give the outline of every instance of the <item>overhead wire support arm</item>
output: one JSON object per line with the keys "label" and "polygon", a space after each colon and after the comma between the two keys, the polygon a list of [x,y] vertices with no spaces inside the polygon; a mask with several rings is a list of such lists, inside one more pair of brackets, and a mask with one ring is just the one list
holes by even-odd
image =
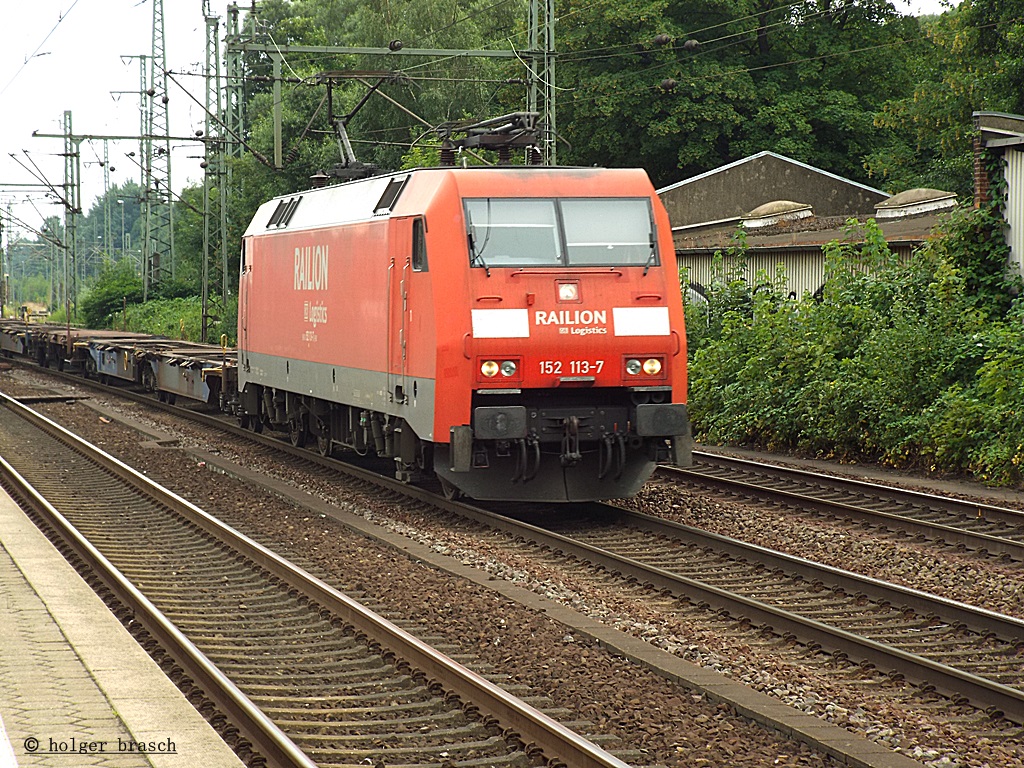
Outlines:
{"label": "overhead wire support arm", "polygon": [[[534,50],[534,44],[526,51],[508,50],[412,48],[407,47],[399,40],[392,41],[388,47],[322,46],[259,43],[237,40],[235,35],[230,35],[225,49],[230,60],[236,58],[242,53],[262,53],[270,56],[273,66],[274,90],[274,128],[275,146],[274,167],[279,169],[283,166],[282,127],[283,120],[280,90],[282,63],[286,54],[319,55],[332,55],[343,54],[443,58],[487,58],[520,61],[524,55],[531,59],[551,62],[549,79],[553,78],[553,52]],[[554,118],[554,98],[552,89],[545,100],[545,109],[548,121],[553,124]],[[536,112],[536,99],[532,98],[527,111]],[[553,150],[544,152],[544,157],[554,159]],[[530,19],[535,25],[539,17],[535,12]],[[551,0],[543,7],[551,13]],[[343,148],[348,157],[352,157],[351,150]],[[539,38],[535,33],[531,38],[531,43]],[[554,36],[552,31],[548,36],[549,41]],[[545,150],[550,142],[545,142]]]}
{"label": "overhead wire support arm", "polygon": [[[81,134],[71,136],[75,141],[112,140],[127,140],[136,141],[147,138],[165,138],[162,134],[158,136],[153,134],[141,135],[113,135],[91,134]],[[31,135],[36,138],[65,138],[65,134],[56,134],[42,133],[38,131],[34,131]],[[202,139],[195,136],[168,136],[173,141],[181,141],[202,142]]]}
{"label": "overhead wire support arm", "polygon": [[[23,168],[31,174],[34,178],[38,179],[41,183],[37,185],[46,189],[53,194],[60,204],[66,208],[71,208],[73,203],[53,184],[46,179],[41,170],[32,158],[25,151],[25,154],[32,166],[32,169],[26,165],[13,153],[9,153],[10,157]],[[55,137],[64,139],[63,134]]]}
{"label": "overhead wire support arm", "polygon": [[[245,147],[255,159],[265,166],[277,170],[271,161],[252,147],[223,120],[219,116],[207,113],[210,118],[220,127],[224,129],[233,142]],[[170,71],[166,71],[169,80],[173,83],[187,96],[206,112],[206,106],[201,102],[179,82]],[[194,136],[184,138],[171,137],[172,140],[202,141],[202,139]]]}

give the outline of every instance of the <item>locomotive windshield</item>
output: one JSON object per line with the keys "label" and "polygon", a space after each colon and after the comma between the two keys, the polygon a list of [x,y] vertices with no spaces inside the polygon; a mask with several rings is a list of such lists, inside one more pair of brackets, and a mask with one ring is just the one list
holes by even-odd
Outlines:
{"label": "locomotive windshield", "polygon": [[487,269],[498,267],[629,266],[645,266],[657,263],[656,241],[650,202],[647,198],[512,199],[505,198],[465,199],[467,235],[471,265]]}

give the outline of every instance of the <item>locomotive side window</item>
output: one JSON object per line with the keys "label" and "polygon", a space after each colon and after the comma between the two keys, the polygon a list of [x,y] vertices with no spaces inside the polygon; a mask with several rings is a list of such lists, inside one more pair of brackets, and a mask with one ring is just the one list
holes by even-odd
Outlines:
{"label": "locomotive side window", "polygon": [[471,266],[489,269],[497,267],[624,266],[650,266],[658,263],[651,202],[645,198],[599,198],[543,199],[488,198],[464,200],[468,244]]}
{"label": "locomotive side window", "polygon": [[425,234],[425,224],[422,218],[413,219],[412,240],[412,266],[413,270],[418,272],[427,271],[428,267]]}
{"label": "locomotive side window", "polygon": [[656,264],[655,236],[649,201],[645,199],[577,199],[561,201],[565,232],[567,256],[569,265],[614,266]]}

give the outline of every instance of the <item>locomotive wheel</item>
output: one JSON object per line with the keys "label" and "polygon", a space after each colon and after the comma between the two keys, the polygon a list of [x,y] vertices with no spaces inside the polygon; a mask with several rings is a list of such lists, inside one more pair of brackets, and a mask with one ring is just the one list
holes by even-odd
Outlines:
{"label": "locomotive wheel", "polygon": [[460,499],[464,496],[461,490],[444,478],[438,475],[438,479],[440,483],[443,495],[448,500],[455,501]]}
{"label": "locomotive wheel", "polygon": [[289,429],[289,439],[292,445],[296,447],[303,447],[307,439],[307,433],[306,424],[304,418],[300,417],[299,418],[290,420],[288,425]]}
{"label": "locomotive wheel", "polygon": [[326,457],[331,456],[333,451],[333,442],[329,422],[320,417],[312,414],[308,417],[313,423],[316,441],[316,449],[319,455]]}
{"label": "locomotive wheel", "polygon": [[238,415],[238,423],[240,428],[244,430],[249,430],[251,427],[251,417],[246,413],[242,413]]}

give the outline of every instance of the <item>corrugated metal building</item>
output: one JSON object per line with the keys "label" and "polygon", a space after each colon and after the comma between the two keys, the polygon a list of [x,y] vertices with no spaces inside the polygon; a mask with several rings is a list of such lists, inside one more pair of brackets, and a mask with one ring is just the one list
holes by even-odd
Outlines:
{"label": "corrugated metal building", "polygon": [[[1002,155],[1007,186],[1007,197],[1004,215],[1007,223],[1006,239],[1010,247],[1012,267],[1019,275],[1024,275],[1024,116],[990,112],[975,112],[974,116],[975,124],[980,131],[979,144]],[[979,162],[975,163],[976,206],[980,201],[980,197],[988,194],[988,184]]]}
{"label": "corrugated metal building", "polygon": [[816,292],[824,280],[824,245],[834,240],[847,241],[847,221],[875,218],[893,251],[905,258],[925,241],[943,213],[956,204],[954,195],[936,190],[914,190],[895,196],[771,152],[762,152],[718,169],[668,186],[658,191],[670,215],[679,266],[685,268],[691,285],[702,286],[712,283],[716,252],[727,252],[740,225],[745,229],[748,249],[745,280],[755,286],[759,271],[774,277],[780,267],[785,270],[787,291],[796,296]]}

